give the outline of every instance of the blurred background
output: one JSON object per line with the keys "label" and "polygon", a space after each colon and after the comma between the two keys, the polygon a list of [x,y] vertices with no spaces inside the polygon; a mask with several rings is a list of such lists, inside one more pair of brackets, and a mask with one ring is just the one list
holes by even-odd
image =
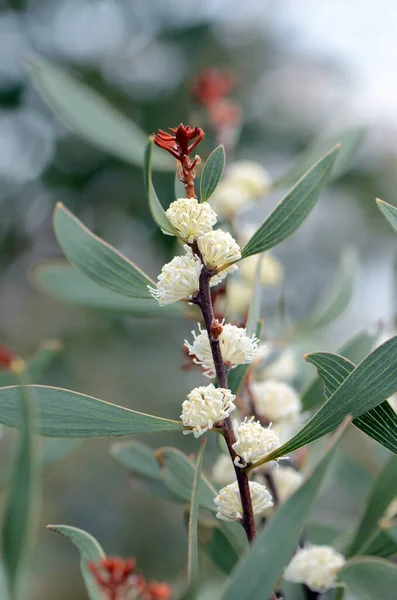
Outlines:
{"label": "blurred background", "polygon": [[[205,153],[214,148],[218,141],[191,91],[194,79],[208,66],[233,74],[237,83],[231,95],[244,116],[234,159],[257,159],[276,179],[318,133],[359,125],[366,127],[366,138],[352,169],[326,191],[301,230],[274,252],[285,268],[285,304],[291,322],[307,315],[337,269],[342,249],[350,245],[358,249],[359,262],[354,295],[347,313],[305,350],[333,350],[358,330],[382,322],[389,327],[393,319],[393,263],[396,237],[375,207],[375,196],[394,204],[397,184],[397,81],[395,74],[397,7],[388,0],[300,0],[184,0],[17,0],[0,3],[0,341],[22,356],[32,355],[43,339],[59,338],[65,347],[47,374],[46,383],[81,391],[110,401],[163,416],[178,418],[183,395],[202,379],[198,372],[180,370],[185,360],[180,345],[193,327],[189,321],[116,317],[64,305],[40,293],[29,281],[29,270],[36,261],[61,256],[52,231],[52,212],[56,201],[62,201],[92,229],[155,277],[174,251],[173,239],[161,235],[148,212],[141,170],[105,154],[70,132],[47,107],[27,74],[26,59],[32,51],[75,72],[148,133],[184,122],[206,128]],[[74,547],[43,528],[48,523],[63,523],[87,529],[98,539],[109,554],[134,555],[146,576],[169,580],[177,577],[185,567],[186,539],[182,508],[152,498],[109,457],[107,440],[86,441],[70,457],[45,471],[42,514],[28,595],[29,600],[85,598]],[[156,447],[174,444],[188,452],[197,451],[196,441],[171,434],[143,440]],[[173,177],[158,173],[155,186],[165,205],[173,199]],[[281,195],[273,192],[246,218],[249,223],[265,217]],[[264,297],[265,325],[271,323],[281,292],[273,289]],[[346,524],[356,516],[355,503],[347,497],[343,511]]]}

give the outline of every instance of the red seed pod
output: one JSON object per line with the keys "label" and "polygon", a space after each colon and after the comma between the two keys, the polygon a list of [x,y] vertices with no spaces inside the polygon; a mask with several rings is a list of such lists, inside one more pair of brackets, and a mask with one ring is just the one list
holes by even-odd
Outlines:
{"label": "red seed pod", "polygon": [[16,359],[16,355],[10,350],[4,346],[0,345],[0,369],[9,369],[12,362]]}

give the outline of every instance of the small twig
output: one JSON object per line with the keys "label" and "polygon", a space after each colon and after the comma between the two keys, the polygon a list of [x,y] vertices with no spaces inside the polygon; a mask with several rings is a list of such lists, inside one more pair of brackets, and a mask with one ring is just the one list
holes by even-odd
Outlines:
{"label": "small twig", "polygon": [[[222,357],[219,341],[212,338],[211,327],[214,321],[214,316],[210,288],[210,280],[214,272],[203,265],[199,281],[199,292],[194,302],[200,307],[202,313],[209,339],[212,354],[219,387],[228,389],[227,369]],[[230,416],[222,422],[222,430],[234,467],[239,488],[243,512],[242,524],[246,533],[249,542],[252,542],[256,535],[256,530],[250,491],[248,477],[244,470],[234,464],[234,461],[237,456],[232,446],[236,441],[231,417]],[[202,259],[197,247],[193,244],[193,251]]]}

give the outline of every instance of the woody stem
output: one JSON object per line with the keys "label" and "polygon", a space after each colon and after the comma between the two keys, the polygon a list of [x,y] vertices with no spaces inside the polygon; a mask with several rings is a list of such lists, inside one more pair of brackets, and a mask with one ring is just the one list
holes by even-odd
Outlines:
{"label": "woody stem", "polygon": [[[219,341],[214,339],[211,334],[211,326],[214,320],[214,316],[210,290],[210,279],[214,272],[203,265],[199,280],[199,290],[196,302],[200,307],[203,317],[208,335],[217,378],[219,387],[228,389],[227,369],[222,357]],[[253,541],[256,535],[256,530],[248,477],[244,470],[235,465],[234,461],[237,455],[232,447],[236,440],[231,417],[229,416],[222,422],[222,430],[234,467],[240,494],[243,512],[242,524],[249,542]]]}

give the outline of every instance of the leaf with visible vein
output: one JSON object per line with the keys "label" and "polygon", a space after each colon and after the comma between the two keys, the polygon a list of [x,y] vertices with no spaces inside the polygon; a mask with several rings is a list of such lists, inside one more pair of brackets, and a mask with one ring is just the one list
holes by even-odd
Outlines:
{"label": "leaf with visible vein", "polygon": [[[33,385],[27,387],[35,393],[37,411],[36,422],[37,432],[44,436],[72,438],[105,437],[153,433],[161,431],[183,430],[183,423],[142,413],[106,402],[90,396],[72,391],[54,387]],[[0,389],[0,422],[11,427],[20,427],[22,422],[21,412],[18,403],[18,399],[20,392],[20,386],[13,386]]]}
{"label": "leaf with visible vein", "polygon": [[209,156],[204,166],[200,181],[200,201],[203,202],[208,201],[218,185],[222,177],[225,166],[226,157],[224,147],[222,144],[215,148]]}
{"label": "leaf with visible vein", "polygon": [[[353,420],[353,424],[358,428],[392,452],[397,454],[397,415],[386,399],[382,403]],[[344,357],[332,353],[321,352],[305,356],[308,361],[315,365],[321,378],[323,379],[325,388],[325,395],[328,399],[355,369],[355,365]]]}
{"label": "leaf with visible vein", "polygon": [[150,137],[146,147],[144,161],[144,178],[149,208],[154,221],[165,234],[174,235],[178,235],[168,218],[158,198],[152,182],[152,158],[154,142],[153,136]]}
{"label": "leaf with visible vein", "polygon": [[198,518],[200,502],[199,499],[199,489],[201,482],[201,475],[203,458],[207,440],[205,437],[201,444],[199,452],[197,457],[192,485],[192,489],[189,516],[188,529],[188,562],[187,566],[188,580],[190,586],[194,587],[198,580],[199,569],[198,556]]}
{"label": "leaf with visible vein", "polygon": [[383,559],[370,557],[357,557],[348,561],[343,568],[338,574],[338,579],[344,584],[357,600],[395,600],[397,587],[397,565]]}
{"label": "leaf with visible vein", "polygon": [[[147,141],[147,135],[132,121],[118,111],[94,90],[83,83],[77,78],[59,67],[37,56],[33,56],[28,63],[32,77],[44,99],[62,121],[72,128],[74,132],[89,142],[107,152],[131,164],[141,167],[144,161],[144,152]],[[170,170],[174,169],[174,163],[166,153],[157,150],[154,159],[154,167],[159,170]]]}
{"label": "leaf with visible vein", "polygon": [[378,198],[377,197],[376,202],[378,207],[381,212],[390,224],[395,232],[397,232],[397,208],[392,205],[385,202]]}
{"label": "leaf with visible vein", "polygon": [[263,252],[277,245],[289,237],[300,227],[315,205],[321,192],[329,179],[339,148],[336,147],[316,163],[294,186],[261,225],[243,249],[241,254],[243,259],[249,256]]}
{"label": "leaf with visible vein", "polygon": [[98,284],[116,293],[135,298],[152,299],[147,285],[152,286],[156,284],[128,259],[106,242],[94,234],[61,203],[57,203],[54,213],[54,229],[59,244],[68,260],[86,276]]}
{"label": "leaf with visible vein", "polygon": [[[371,351],[378,336],[378,332],[373,332],[363,331],[356,335],[338,350],[338,354],[348,359],[353,363],[358,363]],[[317,375],[306,386],[301,396],[302,411],[306,411],[311,410],[324,401],[324,387],[322,379]]]}
{"label": "leaf with visible vein", "polygon": [[101,546],[93,536],[82,530],[75,527],[60,525],[48,525],[47,529],[55,532],[69,539],[75,545],[79,552],[81,558],[80,565],[81,571],[90,600],[103,600],[102,594],[99,590],[94,578],[90,572],[87,565],[91,561],[96,563],[105,558],[105,554]]}
{"label": "leaf with visible vein", "polygon": [[377,556],[383,558],[387,558],[396,554],[397,554],[397,539],[395,539],[397,535],[397,525],[389,527],[379,527],[359,550],[356,554],[364,555]]}
{"label": "leaf with visible vein", "polygon": [[239,559],[238,553],[220,525],[213,521],[200,519],[198,526],[198,534],[200,546],[213,562],[219,570],[229,575]]}
{"label": "leaf with visible vein", "polygon": [[289,441],[278,449],[268,455],[267,460],[273,460],[290,453],[305,445],[309,444],[334,430],[342,421],[346,415],[350,414],[355,418],[361,417],[366,412],[376,407],[397,391],[397,337],[393,337],[377,348],[370,354],[349,374],[345,380],[319,410],[297,434]]}
{"label": "leaf with visible vein", "polygon": [[364,513],[360,521],[353,539],[349,548],[348,556],[352,556],[358,552],[376,530],[379,523],[389,505],[397,495],[397,456],[391,456],[383,469],[377,477],[371,489]]}

